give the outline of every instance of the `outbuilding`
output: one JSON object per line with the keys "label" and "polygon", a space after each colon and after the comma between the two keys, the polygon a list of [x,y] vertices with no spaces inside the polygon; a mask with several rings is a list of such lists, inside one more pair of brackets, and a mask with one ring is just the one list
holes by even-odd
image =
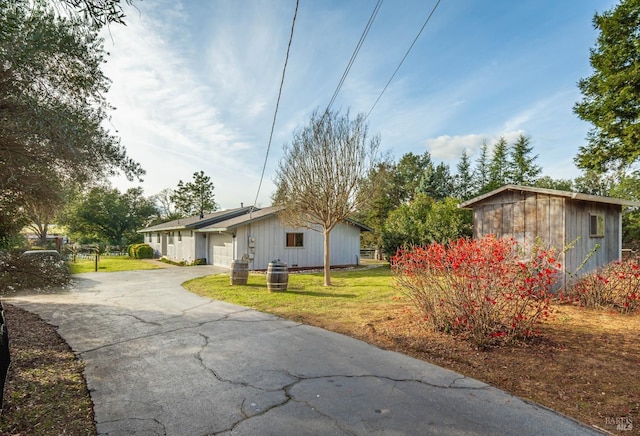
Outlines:
{"label": "outbuilding", "polygon": [[613,198],[566,191],[514,185],[507,185],[493,191],[461,203],[459,207],[473,210],[473,237],[478,238],[491,234],[497,237],[512,237],[523,247],[531,246],[538,241],[557,250],[565,280],[572,274],[583,274],[620,259],[622,255],[622,217],[623,207],[640,207],[640,202],[636,202]]}

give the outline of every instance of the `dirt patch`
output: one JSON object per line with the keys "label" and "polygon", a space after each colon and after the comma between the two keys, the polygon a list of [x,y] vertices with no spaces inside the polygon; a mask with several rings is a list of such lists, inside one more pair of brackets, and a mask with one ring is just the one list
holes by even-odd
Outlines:
{"label": "dirt patch", "polygon": [[0,435],[59,434],[90,435],[96,434],[92,404],[82,373],[83,367],[69,347],[58,335],[55,328],[41,320],[38,316],[3,302],[8,326],[11,362],[4,393],[4,408],[0,423]]}

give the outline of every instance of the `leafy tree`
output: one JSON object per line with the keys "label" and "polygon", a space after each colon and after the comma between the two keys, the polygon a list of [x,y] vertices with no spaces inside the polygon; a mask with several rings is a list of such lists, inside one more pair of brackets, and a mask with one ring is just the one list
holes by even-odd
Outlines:
{"label": "leafy tree", "polygon": [[359,209],[356,214],[357,219],[373,229],[373,232],[367,232],[362,235],[362,244],[375,247],[380,252],[382,248],[381,229],[390,212],[398,206],[398,200],[394,195],[394,188],[393,181],[395,168],[395,164],[388,158],[376,165],[367,179],[369,196],[370,200]]}
{"label": "leafy tree", "polygon": [[60,14],[44,0],[7,0],[0,3],[0,175],[0,225],[3,234],[0,248],[6,247],[12,237],[29,220],[24,212],[29,204],[41,204],[56,196],[56,187],[95,182],[121,171],[131,179],[141,176],[144,172],[139,165],[131,160],[117,138],[113,136],[103,127],[109,107],[105,98],[109,82],[100,69],[105,57],[102,42],[94,25],[73,14]]}
{"label": "leafy tree", "polygon": [[151,198],[154,202],[157,212],[157,216],[151,221],[150,225],[153,225],[178,219],[184,216],[175,210],[175,206],[171,198],[175,193],[174,189],[165,188],[157,194],[152,196]]}
{"label": "leafy tree", "polygon": [[535,187],[565,191],[572,191],[573,187],[573,181],[569,179],[554,179],[548,176],[544,176],[537,179],[534,184]]}
{"label": "leafy tree", "polygon": [[401,157],[395,168],[394,185],[395,192],[391,195],[398,200],[398,205],[410,201],[414,198],[417,189],[421,182],[424,173],[428,166],[433,164],[429,152],[425,151],[423,155],[417,155],[413,153],[407,153]]}
{"label": "leafy tree", "polygon": [[474,179],[469,158],[466,150],[463,150],[461,158],[456,167],[457,172],[453,180],[454,187],[453,190],[453,194],[457,199],[466,200],[473,198],[475,194]]}
{"label": "leafy tree", "polygon": [[[622,239],[624,245],[636,249],[640,248],[640,209],[633,207],[624,207],[622,218]],[[634,172],[621,173],[617,183],[611,187],[609,194],[613,197],[634,201],[640,201],[640,171],[632,171]]]}
{"label": "leafy tree", "polygon": [[488,168],[488,182],[485,188],[487,192],[494,190],[501,187],[506,184],[509,179],[509,175],[508,171],[509,165],[509,148],[506,140],[501,136],[498,141],[494,146]]}
{"label": "leafy tree", "polygon": [[324,236],[324,286],[330,286],[330,233],[337,224],[352,216],[369,201],[367,178],[375,166],[376,155],[380,140],[378,136],[368,138],[368,126],[362,113],[350,120],[348,111],[345,116],[333,111],[326,111],[322,114],[313,113],[308,124],[294,132],[291,144],[286,146],[276,172],[277,202],[285,207],[281,217],[284,222],[295,227],[308,227],[315,230],[320,229]]}
{"label": "leafy tree", "polygon": [[538,156],[530,156],[533,148],[530,144],[530,139],[521,133],[511,149],[509,167],[509,181],[515,185],[533,186],[541,172],[541,167],[534,163]]}
{"label": "leafy tree", "polygon": [[449,198],[438,201],[423,194],[417,194],[413,201],[402,205],[391,213],[384,225],[382,235],[384,252],[388,255],[394,255],[399,247],[418,245],[426,245],[432,242],[445,243],[453,239],[457,239],[462,236],[472,236],[472,211],[458,208],[459,199]]}
{"label": "leafy tree", "polygon": [[[88,20],[95,26],[99,28],[112,23],[124,24],[125,15],[120,0],[59,0],[62,5],[67,6],[67,10],[71,11],[71,13],[79,13]],[[133,4],[132,0],[126,0],[126,3],[130,5]]]}
{"label": "leafy tree", "polygon": [[588,136],[588,145],[581,147],[575,161],[580,168],[601,172],[616,166],[623,167],[637,162],[640,155],[640,70],[640,0],[621,0],[617,6],[601,14],[596,13],[593,20],[594,27],[600,32],[595,47],[591,49],[590,62],[594,70],[592,75],[579,81],[578,86],[585,98],[574,106],[574,111],[580,118],[594,124]]}
{"label": "leafy tree", "polygon": [[610,196],[610,192],[612,188],[617,182],[619,175],[617,171],[610,171],[606,173],[602,173],[591,170],[587,170],[583,175],[574,179],[573,186],[574,191],[592,195],[605,196]]}
{"label": "leafy tree", "polygon": [[209,176],[206,176],[203,171],[193,173],[193,181],[185,183],[180,179],[177,188],[169,198],[175,205],[177,212],[183,216],[204,215],[215,211],[218,207],[214,200],[214,186]]}
{"label": "leafy tree", "polygon": [[114,245],[124,245],[142,241],[141,236],[136,232],[147,224],[148,220],[158,213],[152,200],[144,197],[142,188],[130,188],[123,194],[116,188],[94,187],[87,194],[78,197],[65,213],[64,221],[70,233],[78,236],[86,242],[102,242]]}

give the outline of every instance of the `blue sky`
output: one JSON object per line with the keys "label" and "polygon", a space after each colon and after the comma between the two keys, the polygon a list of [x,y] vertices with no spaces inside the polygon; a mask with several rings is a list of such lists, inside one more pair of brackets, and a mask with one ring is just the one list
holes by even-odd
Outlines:
{"label": "blue sky", "polygon": [[[202,170],[214,181],[216,200],[223,209],[252,204],[256,197],[270,132],[296,0],[144,0],[127,9],[126,26],[112,25],[105,33],[105,49],[111,53],[103,69],[112,82],[108,98],[115,108],[109,127],[118,133],[129,154],[148,171],[142,184],[115,178],[111,182],[120,189],[141,185],[148,196],[191,179],[194,172]],[[581,174],[572,162],[590,126],[576,117],[571,108],[581,98],[576,82],[591,74],[588,53],[598,36],[591,23],[594,13],[610,9],[616,2],[608,0],[442,0],[405,62],[368,118],[370,132],[381,136],[381,152],[390,152],[397,161],[404,153],[429,151],[433,160],[455,166],[465,148],[474,162],[484,139],[491,145],[502,135],[511,143],[520,134],[528,135],[544,174],[556,178],[573,178]],[[301,0],[273,140],[257,205],[268,206],[274,189],[273,179],[284,144],[290,142],[294,129],[305,124],[314,109],[324,110],[332,96],[375,5],[377,0]],[[332,108],[368,113],[434,6],[435,0],[385,0]]]}

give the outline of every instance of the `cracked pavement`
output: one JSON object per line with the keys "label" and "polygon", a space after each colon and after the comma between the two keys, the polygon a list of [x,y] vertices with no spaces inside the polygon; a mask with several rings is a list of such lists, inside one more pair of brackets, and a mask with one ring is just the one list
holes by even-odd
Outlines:
{"label": "cracked pavement", "polygon": [[17,294],[6,301],[35,313],[54,326],[85,364],[84,373],[94,406],[98,433],[104,435],[421,435],[425,434],[512,435],[581,435],[601,433],[546,408],[525,401],[483,383],[442,368],[393,352],[385,351],[351,338],[219,301],[213,301],[187,292],[180,284],[189,279],[228,271],[209,266],[109,273],[89,273],[75,276],[73,289],[51,293]]}

